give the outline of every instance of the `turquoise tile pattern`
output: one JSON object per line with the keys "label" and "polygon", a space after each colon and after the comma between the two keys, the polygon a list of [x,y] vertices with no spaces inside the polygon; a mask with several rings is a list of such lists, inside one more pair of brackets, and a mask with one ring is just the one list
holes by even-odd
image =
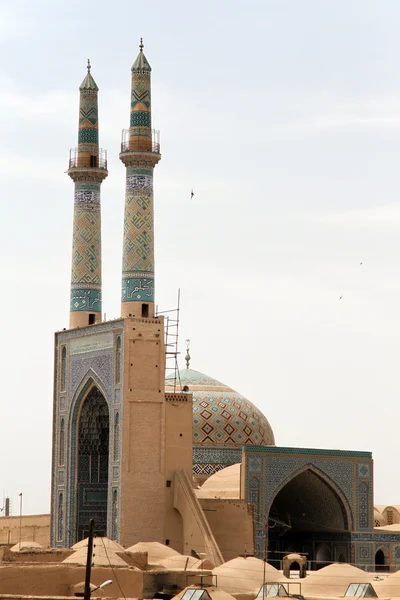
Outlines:
{"label": "turquoise tile pattern", "polygon": [[160,157],[152,158],[151,99],[151,68],[143,53],[143,47],[141,43],[139,54],[132,67],[130,128],[129,133],[132,144],[132,151],[125,154],[122,158],[126,166],[126,186],[124,224],[122,268],[122,283],[121,298],[122,302],[137,302],[154,303],[155,297],[154,268],[154,218],[153,195],[153,170]]}
{"label": "turquoise tile pattern", "polygon": [[[274,434],[268,420],[258,408],[243,396],[229,387],[215,379],[193,369],[183,369],[178,372],[177,389],[185,387],[193,396],[193,446],[205,448],[240,448],[244,445],[259,446],[269,446],[275,444]],[[210,465],[202,465],[194,466],[194,471],[214,472],[215,468]],[[171,390],[174,376],[170,374],[166,379],[166,391]],[[223,460],[217,460],[222,464]]]}
{"label": "turquoise tile pattern", "polygon": [[88,311],[101,313],[102,308],[101,299],[101,221],[100,188],[102,177],[98,178],[87,168],[81,168],[86,162],[88,155],[95,157],[99,156],[98,135],[98,88],[90,72],[90,64],[88,64],[88,72],[80,87],[79,120],[77,165],[68,172],[75,182],[73,235],[70,296],[70,312]]}

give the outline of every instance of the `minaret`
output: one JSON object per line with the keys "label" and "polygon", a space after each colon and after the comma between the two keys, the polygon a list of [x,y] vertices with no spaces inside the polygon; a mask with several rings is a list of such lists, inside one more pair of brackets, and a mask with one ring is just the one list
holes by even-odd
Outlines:
{"label": "minaret", "polygon": [[101,301],[101,221],[100,184],[108,176],[106,151],[99,149],[98,136],[98,88],[91,74],[91,65],[88,59],[87,74],[80,87],[79,131],[78,136],[78,147],[70,151],[70,156],[68,174],[75,183],[73,236],[70,303],[70,328],[82,327],[101,321],[102,310]]}
{"label": "minaret", "polygon": [[154,317],[154,247],[153,170],[161,157],[158,137],[158,133],[151,130],[151,68],[143,52],[143,44],[141,38],[139,54],[132,67],[130,129],[123,131],[120,158],[126,167],[126,191],[124,225],[122,274],[122,294],[121,317]]}

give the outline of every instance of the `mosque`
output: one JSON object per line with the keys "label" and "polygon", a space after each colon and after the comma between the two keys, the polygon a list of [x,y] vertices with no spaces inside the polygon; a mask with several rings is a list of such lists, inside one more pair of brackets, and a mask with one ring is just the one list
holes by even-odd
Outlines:
{"label": "mosque", "polygon": [[89,519],[95,519],[95,535],[110,538],[125,547],[142,542],[159,542],[181,553],[209,560],[215,567],[238,556],[255,555],[278,567],[283,556],[291,551],[306,555],[311,570],[331,562],[348,562],[370,571],[378,564],[400,570],[400,532],[390,524],[387,506],[373,512],[373,462],[371,452],[282,447],[276,446],[273,431],[266,417],[249,400],[218,380],[192,369],[188,350],[185,369],[166,377],[165,318],[155,310],[153,172],[161,157],[158,132],[152,129],[151,98],[151,68],[141,46],[132,68],[129,128],[123,131],[120,158],[126,168],[126,192],[122,251],[121,318],[102,322],[101,241],[101,183],[107,176],[107,154],[99,146],[98,87],[89,68],[80,88],[78,146],[70,154],[68,174],[74,182],[74,211],[69,329],[55,333],[55,350],[50,545],[54,548],[69,548],[87,536]]}

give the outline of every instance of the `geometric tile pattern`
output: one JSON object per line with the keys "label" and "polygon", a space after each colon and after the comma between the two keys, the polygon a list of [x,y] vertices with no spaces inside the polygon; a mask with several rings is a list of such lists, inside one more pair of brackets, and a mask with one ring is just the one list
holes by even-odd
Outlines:
{"label": "geometric tile pattern", "polygon": [[[120,383],[116,383],[115,378],[117,355],[117,339],[123,340],[122,331],[123,323],[119,321],[91,326],[93,334],[109,332],[113,334],[114,347],[68,355],[67,360],[67,380],[66,391],[61,393],[61,347],[69,347],[70,340],[83,336],[79,329],[60,332],[56,334],[55,385],[55,401],[53,415],[54,436],[53,449],[52,525],[51,530],[52,544],[63,547],[76,541],[76,532],[75,528],[77,509],[76,479],[77,475],[77,428],[79,420],[80,409],[88,393],[91,380],[101,390],[108,407],[109,417],[109,448],[117,449],[117,453],[109,452],[110,466],[108,477],[107,530],[119,536],[119,526],[112,525],[120,500],[119,494],[120,474],[118,466],[120,462],[120,444],[115,441],[116,421],[122,422],[122,405],[116,411],[110,410],[116,393],[123,384],[121,371]],[[57,540],[57,504],[61,491],[66,501],[64,519],[66,539]],[[62,418],[65,432],[65,467],[59,468],[60,440],[62,436],[60,412],[61,408],[61,398],[64,399]],[[114,490],[118,490],[117,506],[114,499]],[[66,473],[64,479],[56,475],[62,471]],[[104,515],[97,515],[98,519],[104,519]]]}
{"label": "geometric tile pattern", "polygon": [[[205,447],[240,447],[244,445],[267,446],[275,444],[274,437],[270,424],[261,411],[242,395],[214,379],[192,369],[182,369],[177,376],[181,387],[186,386],[193,395],[193,445]],[[166,382],[167,386],[172,384],[167,377]]]}
{"label": "geometric tile pattern", "polygon": [[209,476],[213,474],[226,467],[226,465],[222,464],[194,464],[193,467],[193,475],[205,475]]}
{"label": "geometric tile pattern", "polygon": [[132,69],[131,102],[130,127],[133,128],[140,127],[140,137],[151,137],[151,89],[150,72],[148,71]]}
{"label": "geometric tile pattern", "polygon": [[242,454],[242,448],[217,446],[193,446],[193,465],[222,465],[224,467],[241,462]]}
{"label": "geometric tile pattern", "polygon": [[[255,509],[259,511],[259,524],[256,528],[256,534],[263,531],[273,502],[278,493],[298,475],[312,469],[319,477],[325,480],[336,496],[340,499],[347,517],[349,530],[353,532],[362,529],[370,529],[370,517],[372,502],[370,491],[372,487],[372,462],[370,453],[329,450],[272,447],[266,448],[245,447],[246,477],[246,499],[254,496],[254,477],[260,481],[259,494]],[[352,541],[356,542],[367,541],[362,533],[358,539],[352,537]],[[260,543],[260,553],[263,548]]]}
{"label": "geometric tile pattern", "polygon": [[78,144],[87,143],[98,144],[98,104],[97,91],[92,90],[80,89],[79,123]]}
{"label": "geometric tile pattern", "polygon": [[143,45],[141,44],[139,54],[132,67],[129,140],[133,143],[127,147],[128,151],[124,150],[121,158],[126,167],[126,185],[123,246],[121,299],[123,303],[135,301],[150,303],[154,302],[155,289],[154,280],[154,238],[153,179],[153,170],[160,157],[152,154],[151,101],[151,68],[143,53]]}
{"label": "geometric tile pattern", "polygon": [[73,237],[71,276],[71,287],[70,312],[85,311],[101,312],[101,231],[100,186],[103,177],[98,177],[87,168],[93,164],[93,157],[98,157],[99,153],[98,140],[98,88],[90,72],[90,63],[87,74],[80,88],[79,123],[77,163],[70,173],[75,182]]}
{"label": "geometric tile pattern", "polygon": [[195,445],[204,444],[229,446],[254,445],[260,446],[274,444],[271,428],[267,420],[257,408],[245,398],[236,392],[232,391],[201,391],[195,390],[193,394],[193,441]]}
{"label": "geometric tile pattern", "polygon": [[145,176],[139,175],[135,173],[135,168],[127,167],[127,180],[125,206],[123,252],[123,272],[138,271],[153,273],[154,269],[153,213],[153,174]]}
{"label": "geometric tile pattern", "polygon": [[145,169],[138,167],[126,167],[126,190],[124,224],[122,274],[122,302],[139,301],[154,302],[154,238],[153,215],[153,169]]}
{"label": "geometric tile pattern", "polygon": [[[76,191],[76,197],[74,213],[73,240],[71,278],[71,291],[70,312],[87,311],[101,312],[101,226],[100,203],[82,203],[82,195],[87,198],[94,195],[97,199],[100,195],[100,184],[98,184],[98,191]],[[74,184],[77,186],[83,184]]]}
{"label": "geometric tile pattern", "polygon": [[72,269],[71,274],[71,283],[84,283],[101,284],[101,217],[99,207],[95,210],[82,210],[79,204],[75,205],[73,231]]}

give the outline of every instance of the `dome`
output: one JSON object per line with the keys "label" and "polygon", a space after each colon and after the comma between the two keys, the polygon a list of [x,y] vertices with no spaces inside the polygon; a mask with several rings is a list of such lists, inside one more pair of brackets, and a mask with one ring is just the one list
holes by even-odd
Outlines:
{"label": "dome", "polygon": [[[243,445],[267,446],[275,444],[272,428],[262,412],[243,396],[224,384],[202,373],[186,367],[177,373],[177,388],[186,391],[191,392],[193,396],[193,446],[228,446],[239,447]],[[173,392],[174,373],[166,378],[166,391]]]}
{"label": "dome", "polygon": [[287,580],[278,570],[268,563],[260,559],[253,557],[237,557],[213,569],[213,575],[217,576],[218,588],[232,594],[236,594],[253,592],[253,597],[256,595],[264,581],[278,582]]}
{"label": "dome", "polygon": [[213,474],[204,482],[200,488],[195,491],[198,498],[219,498],[240,499],[240,476],[241,464],[234,464],[220,470]]}
{"label": "dome", "polygon": [[374,527],[380,527],[387,526],[387,521],[386,519],[379,510],[375,507],[374,508]]}

